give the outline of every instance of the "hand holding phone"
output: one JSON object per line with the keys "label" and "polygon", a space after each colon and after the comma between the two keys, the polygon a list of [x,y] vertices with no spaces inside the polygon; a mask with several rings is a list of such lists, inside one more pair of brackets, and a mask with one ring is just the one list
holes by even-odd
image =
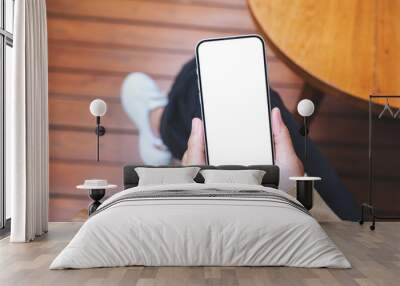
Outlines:
{"label": "hand holding phone", "polygon": [[271,126],[269,92],[267,73],[267,66],[264,41],[258,36],[242,36],[236,37],[204,40],[197,45],[196,54],[200,95],[205,136],[206,158],[209,165],[241,165],[274,164],[274,157]]}

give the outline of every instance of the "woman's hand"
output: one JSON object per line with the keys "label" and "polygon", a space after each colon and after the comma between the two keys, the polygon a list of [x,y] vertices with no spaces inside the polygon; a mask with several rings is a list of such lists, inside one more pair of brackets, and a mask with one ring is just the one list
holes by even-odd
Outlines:
{"label": "woman's hand", "polygon": [[[271,115],[272,121],[272,125],[273,139],[275,147],[275,162],[278,167],[279,165],[281,176],[281,185],[283,189],[287,189],[288,179],[291,176],[303,176],[304,170],[302,162],[300,161],[295,152],[288,129],[284,123],[279,108],[274,108]],[[204,131],[202,121],[195,117],[192,121],[192,128],[188,143],[187,149],[182,158],[182,165],[205,165],[205,154]]]}
{"label": "woman's hand", "polygon": [[205,152],[204,133],[203,124],[201,119],[197,118],[192,118],[192,128],[188,143],[187,149],[184,154],[182,160],[182,165],[205,165]]}
{"label": "woman's hand", "polygon": [[298,158],[293,146],[289,131],[287,127],[283,121],[279,108],[274,108],[272,111],[271,118],[273,137],[275,149],[275,163],[280,169],[280,176],[279,189],[286,191],[290,191],[294,185],[293,181],[289,181],[289,177],[296,176],[304,176],[304,170],[303,165],[300,159]]}

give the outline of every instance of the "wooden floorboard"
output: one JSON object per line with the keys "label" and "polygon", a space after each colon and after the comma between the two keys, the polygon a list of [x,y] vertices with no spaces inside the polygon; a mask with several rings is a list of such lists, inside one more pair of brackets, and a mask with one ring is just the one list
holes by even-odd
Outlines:
{"label": "wooden floorboard", "polygon": [[[86,72],[69,72],[57,70],[50,68],[49,77],[49,90],[50,96],[54,96],[72,98],[88,98],[93,99],[99,97],[104,98],[108,101],[119,102],[120,89],[123,79],[123,75],[112,75]],[[160,78],[155,80],[162,91],[166,94],[169,90],[172,84],[173,79],[164,79]]]}
{"label": "wooden floorboard", "polygon": [[[101,22],[101,21],[148,25],[186,28],[197,29],[212,29],[217,31],[236,32],[244,33],[254,31],[255,26],[250,15],[246,9],[233,9],[230,7],[203,5],[193,5],[180,1],[130,1],[116,0],[112,1],[104,0],[71,0],[67,1],[63,0],[50,0],[47,5],[48,13],[53,16],[64,17],[79,19],[83,18]],[[95,1],[96,5],[92,5]]]}
{"label": "wooden floorboard", "polygon": [[[49,138],[52,143],[50,147],[50,159],[55,159],[90,160],[96,160],[96,137],[94,131],[92,132],[69,130],[50,130]],[[109,136],[105,136],[100,139],[101,162],[110,162],[133,163],[133,164],[141,162],[138,151],[138,136],[135,134],[106,134]]]}
{"label": "wooden floorboard", "polygon": [[[222,37],[231,35],[230,33],[165,27],[161,26],[151,26],[122,24],[118,23],[114,24],[72,19],[64,19],[56,17],[49,17],[48,23],[49,29],[49,40],[69,41],[80,42],[83,44],[94,44],[105,47],[125,49],[138,49],[143,48],[158,51],[181,53],[187,53],[193,55],[194,49],[199,39],[211,37]],[[104,38],[105,34],[110,36]],[[79,33],[75,32],[79,29]]]}
{"label": "wooden floorboard", "polygon": [[[49,46],[49,65],[50,71],[68,71],[71,73],[91,73],[101,75],[111,75],[123,77],[129,73],[139,71],[147,73],[153,76],[157,79],[174,79],[180,69],[186,62],[194,57],[195,54],[158,52],[151,50],[120,50],[113,49],[97,46],[77,45],[73,43],[66,45],[63,43],[50,41]],[[269,62],[270,78],[271,84],[278,83],[282,84],[284,83],[288,86],[294,85],[298,86],[302,84],[302,80],[292,72],[283,64],[279,61],[274,60]]]}
{"label": "wooden floorboard", "polygon": [[100,73],[121,75],[123,76],[134,71],[141,71],[159,77],[173,79],[180,69],[183,64],[193,57],[190,55],[184,54],[160,53],[152,51],[138,50],[126,51],[128,50],[112,50],[107,48],[79,46],[71,45],[67,46],[63,44],[49,42],[49,68],[60,68],[79,71],[92,71]]}
{"label": "wooden floorboard", "polygon": [[400,270],[400,223],[378,223],[376,231],[370,231],[368,225],[360,226],[356,223],[321,223],[323,228],[352,264],[352,269],[318,269],[279,267],[144,267],[140,266],[75,270],[48,270],[49,265],[52,261],[66,245],[81,226],[80,221],[71,223],[50,223],[49,230],[47,234],[31,243],[23,244],[10,244],[7,238],[0,241],[0,285],[44,285],[136,285],[140,286],[147,285],[239,285],[243,286],[282,285],[381,285],[387,286],[398,285],[398,274]]}

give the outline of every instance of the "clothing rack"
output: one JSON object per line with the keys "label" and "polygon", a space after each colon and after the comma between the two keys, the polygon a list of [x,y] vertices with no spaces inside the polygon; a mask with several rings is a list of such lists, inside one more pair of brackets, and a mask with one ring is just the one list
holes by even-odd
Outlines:
{"label": "clothing rack", "polygon": [[[388,108],[388,100],[392,98],[400,99],[400,95],[370,95],[369,98],[369,179],[368,198],[368,202],[362,203],[361,208],[361,215],[359,223],[362,225],[366,219],[371,218],[373,223],[369,226],[371,230],[375,230],[375,223],[376,219],[383,220],[399,220],[400,217],[394,216],[376,216],[377,209],[374,207],[372,198],[373,184],[373,165],[372,130],[372,108],[373,100],[376,99],[382,98],[386,99],[386,103],[383,110],[380,114],[378,118],[380,119],[385,110]],[[390,113],[394,119],[399,113],[400,108],[395,114],[395,117],[390,109]],[[400,118],[397,119],[400,120]]]}

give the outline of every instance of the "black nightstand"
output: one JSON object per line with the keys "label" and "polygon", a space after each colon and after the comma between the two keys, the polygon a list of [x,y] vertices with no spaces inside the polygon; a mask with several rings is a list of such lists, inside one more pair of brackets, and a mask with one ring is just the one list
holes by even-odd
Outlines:
{"label": "black nightstand", "polygon": [[291,177],[288,179],[295,181],[296,181],[296,197],[299,202],[303,204],[303,205],[307,210],[311,210],[313,206],[313,196],[314,182],[322,179],[319,177],[314,177],[304,176],[302,177]]}
{"label": "black nightstand", "polygon": [[107,189],[89,189],[89,196],[93,201],[88,207],[88,215],[90,216],[91,214],[97,210],[97,209],[101,204],[100,200],[104,197],[106,190]]}
{"label": "black nightstand", "polygon": [[113,189],[117,187],[116,185],[109,185],[106,180],[98,180],[95,179],[91,180],[85,180],[85,184],[77,186],[77,189],[84,189],[89,191],[89,196],[93,201],[88,207],[88,214],[89,216],[97,210],[97,209],[101,204],[100,200],[104,197],[107,189]]}

